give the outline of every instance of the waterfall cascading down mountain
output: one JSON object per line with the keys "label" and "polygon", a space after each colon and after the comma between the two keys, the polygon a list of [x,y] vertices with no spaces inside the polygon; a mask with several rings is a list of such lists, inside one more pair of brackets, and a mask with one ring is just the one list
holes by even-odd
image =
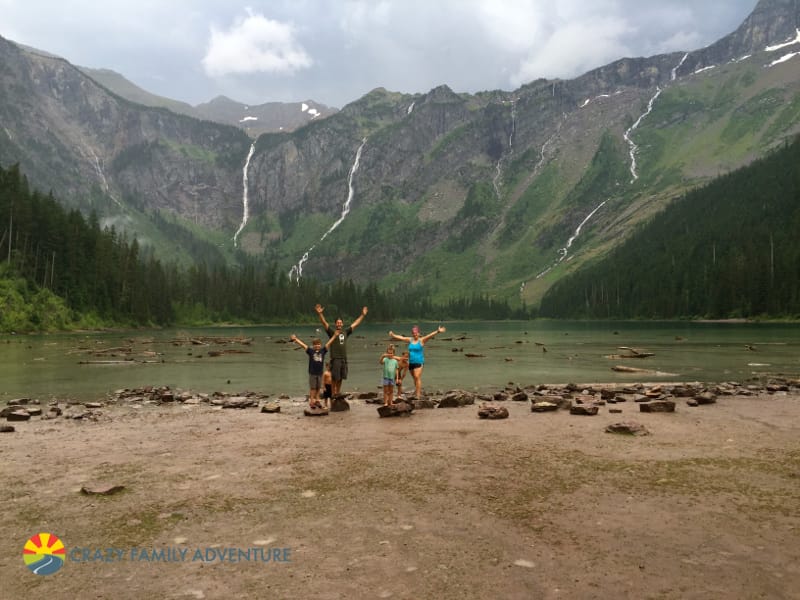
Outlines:
{"label": "waterfall cascading down mountain", "polygon": [[[658,86],[655,93],[648,102],[647,109],[637,120],[624,134],[624,138],[629,145],[630,149],[629,155],[631,159],[630,171],[632,176],[630,183],[632,183],[638,179],[638,175],[636,171],[636,153],[638,149],[636,145],[630,137],[632,133],[652,111],[655,102],[663,90]],[[536,279],[543,277],[556,266],[566,259],[571,246],[580,234],[582,228],[597,212],[601,208],[606,204],[607,200],[604,200],[588,214],[586,218],[580,223],[573,234],[568,240],[565,246],[558,251],[559,257],[553,264],[536,276]],[[670,79],[674,82],[677,78],[677,72],[690,54],[686,53],[675,67],[671,71]],[[590,103],[591,99],[585,101],[581,107],[582,108]],[[542,158],[544,155],[544,146],[542,152]],[[607,95],[602,95],[598,97],[607,97]],[[525,288],[521,288],[521,292]]]}
{"label": "waterfall cascading down mountain", "polygon": [[122,209],[122,203],[111,193],[109,185],[98,156],[92,148],[87,146],[90,154],[91,154],[95,170],[102,183],[103,191]]}
{"label": "waterfall cascading down mountain", "polygon": [[[629,154],[631,161],[630,170],[632,177],[630,184],[638,180],[638,174],[636,168],[636,154],[639,149],[630,136],[646,117],[652,112],[654,104],[657,99],[663,91],[661,87],[657,85],[656,92],[649,101],[646,110],[633,124],[628,130],[626,130],[623,137],[630,147]],[[677,78],[677,72],[689,55],[687,52],[675,67],[671,71],[670,81],[675,81]]]}
{"label": "waterfall cascading down mountain", "polygon": [[688,57],[690,53],[685,53],[681,60],[679,62],[677,66],[672,69],[671,74],[670,80],[674,82],[677,78],[677,72],[683,64]]}
{"label": "waterfall cascading down mountain", "polygon": [[234,247],[238,247],[238,237],[246,225],[249,218],[248,182],[248,170],[250,162],[254,153],[256,141],[251,144],[243,169],[243,217],[240,225],[233,237]]}
{"label": "waterfall cascading down mountain", "polygon": [[630,170],[632,178],[630,183],[632,183],[639,179],[636,168],[636,153],[639,151],[637,146],[630,136],[633,132],[641,123],[645,117],[649,115],[653,108],[654,103],[663,90],[659,86],[654,96],[648,101],[647,109],[631,126],[624,134],[624,138],[630,147],[629,154],[631,161]]}
{"label": "waterfall cascading down mountain", "polygon": [[[501,195],[498,183],[501,177],[502,163],[512,155],[513,151],[513,140],[516,124],[516,98],[512,98],[510,101],[511,107],[511,124],[508,141],[508,150],[501,155],[496,165],[496,174],[492,181],[496,195],[499,199]],[[504,105],[507,102],[503,101]]]}
{"label": "waterfall cascading down mountain", "polygon": [[579,236],[584,225],[606,204],[607,200],[604,200],[588,214],[575,230],[572,236],[568,240],[565,246],[558,251],[559,257],[553,264],[536,276],[536,279],[541,278],[556,266],[565,260],[568,255],[570,247]]}
{"label": "waterfall cascading down mountain", "polygon": [[350,207],[354,194],[353,178],[359,167],[361,155],[367,139],[363,138],[362,142],[357,150],[353,165],[351,167],[348,178],[348,195],[339,218],[322,236],[317,243],[311,246],[303,255],[296,265],[292,266],[289,272],[289,280],[293,279],[298,282],[302,276],[303,265],[309,258],[310,253],[315,249],[316,245],[325,240],[345,219],[350,211]]}

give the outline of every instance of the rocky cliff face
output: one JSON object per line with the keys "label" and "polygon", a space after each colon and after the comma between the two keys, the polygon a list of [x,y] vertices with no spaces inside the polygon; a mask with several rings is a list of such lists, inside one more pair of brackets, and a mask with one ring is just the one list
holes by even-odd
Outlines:
{"label": "rocky cliff face", "polygon": [[210,227],[230,227],[240,215],[241,178],[236,171],[250,147],[247,135],[237,129],[202,122],[161,109],[141,107],[112,94],[64,60],[23,50],[0,38],[0,109],[4,135],[0,141],[0,157],[4,163],[18,162],[37,186],[51,189],[67,202],[86,208],[95,207],[102,213],[119,211],[130,201],[144,208],[166,208]]}
{"label": "rocky cliff face", "polygon": [[[799,0],[763,0],[737,31],[705,49],[644,58],[625,58],[569,81],[536,80],[513,92],[457,94],[445,86],[414,96],[377,89],[325,119],[315,119],[297,131],[259,135],[247,166],[250,219],[238,240],[246,251],[268,255],[287,269],[302,262],[303,275],[440,286],[440,295],[485,292],[532,301],[556,277],[618,241],[630,227],[647,218],[677,194],[709,176],[749,161],[800,127],[800,58],[770,70],[768,46],[785,43],[796,34]],[[60,59],[32,54],[0,39],[0,162],[19,162],[32,180],[85,207],[102,205],[105,212],[124,211],[131,206],[162,209],[225,234],[231,240],[243,217],[243,170],[252,142],[241,130],[133,104],[111,93]]]}

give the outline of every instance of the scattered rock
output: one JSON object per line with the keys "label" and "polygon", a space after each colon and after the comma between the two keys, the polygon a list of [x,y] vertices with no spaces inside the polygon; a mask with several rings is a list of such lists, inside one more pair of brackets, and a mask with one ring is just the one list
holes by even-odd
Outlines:
{"label": "scattered rock", "polygon": [[618,423],[610,424],[605,428],[605,432],[610,433],[638,436],[643,436],[651,434],[643,425],[633,422],[620,422]]}
{"label": "scattered rock", "polygon": [[275,402],[269,402],[261,407],[261,413],[279,413],[281,409],[280,403]]}
{"label": "scattered rock", "polygon": [[451,390],[446,393],[443,398],[439,401],[438,406],[440,408],[446,408],[461,407],[467,405],[473,405],[475,401],[475,395],[463,390]]}
{"label": "scattered rock", "polygon": [[26,421],[31,418],[31,414],[27,410],[23,409],[17,409],[7,413],[5,416],[8,421]]}
{"label": "scattered rock", "polygon": [[655,401],[639,403],[640,412],[646,412],[650,413],[655,412],[675,412],[675,402],[670,400],[657,400]]}
{"label": "scattered rock", "polygon": [[436,408],[437,405],[435,401],[427,397],[423,396],[422,398],[416,399],[410,399],[410,403],[412,404],[415,409],[431,409]]}
{"label": "scattered rock", "polygon": [[484,403],[479,407],[478,414],[479,418],[483,419],[496,420],[508,418],[509,414],[507,408]]}
{"label": "scattered rock", "polygon": [[692,398],[696,401],[698,405],[704,405],[716,403],[717,395],[707,391],[696,395]]}
{"label": "scattered rock", "polygon": [[570,408],[570,414],[574,415],[578,415],[593,416],[598,414],[599,406],[594,405],[581,404],[583,405],[575,405]]}
{"label": "scattered rock", "polygon": [[378,407],[377,411],[380,417],[383,418],[401,416],[410,416],[414,409],[414,405],[403,401],[399,401],[390,406],[383,405]]}
{"label": "scattered rock", "polygon": [[121,485],[103,484],[97,484],[90,486],[82,486],[80,492],[86,495],[111,495],[124,490],[125,486]]}
{"label": "scattered rock", "polygon": [[350,410],[350,406],[346,399],[346,396],[340,394],[335,397],[331,399],[330,412],[342,412]]}
{"label": "scattered rock", "polygon": [[307,406],[304,410],[304,416],[325,416],[329,414],[329,410],[325,408],[313,407]]}
{"label": "scattered rock", "polygon": [[245,397],[238,396],[225,399],[222,403],[223,409],[231,409],[229,408],[242,409],[257,405],[257,401],[251,398]]}
{"label": "scattered rock", "polygon": [[0,425],[0,433],[8,433],[16,431],[14,430],[16,429],[12,426],[8,425]]}
{"label": "scattered rock", "polygon": [[532,404],[531,409],[532,412],[547,412],[556,411],[559,409],[559,405],[555,403],[546,401],[540,401]]}

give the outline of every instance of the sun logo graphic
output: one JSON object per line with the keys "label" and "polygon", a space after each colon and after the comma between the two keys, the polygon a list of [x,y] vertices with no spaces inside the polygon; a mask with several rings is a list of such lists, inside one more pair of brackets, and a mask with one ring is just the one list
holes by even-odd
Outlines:
{"label": "sun logo graphic", "polygon": [[26,565],[34,574],[41,575],[49,575],[55,573],[63,566],[65,558],[66,552],[65,546],[57,536],[49,533],[40,533],[33,536],[26,541],[23,551],[23,559]]}

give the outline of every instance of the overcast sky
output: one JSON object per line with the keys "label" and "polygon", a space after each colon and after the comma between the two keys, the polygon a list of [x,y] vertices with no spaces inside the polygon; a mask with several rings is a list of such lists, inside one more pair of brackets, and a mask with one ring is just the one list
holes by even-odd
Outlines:
{"label": "overcast sky", "polygon": [[242,4],[229,0],[24,0],[0,0],[0,36],[60,55],[75,65],[112,69],[148,91],[195,105],[221,95],[249,104],[311,100],[339,108],[377,87],[408,93],[424,92],[445,83],[458,93],[495,89],[512,90],[536,78],[571,78],[620,58],[702,48],[737,28],[757,4],[757,0],[312,0],[255,0]]}

